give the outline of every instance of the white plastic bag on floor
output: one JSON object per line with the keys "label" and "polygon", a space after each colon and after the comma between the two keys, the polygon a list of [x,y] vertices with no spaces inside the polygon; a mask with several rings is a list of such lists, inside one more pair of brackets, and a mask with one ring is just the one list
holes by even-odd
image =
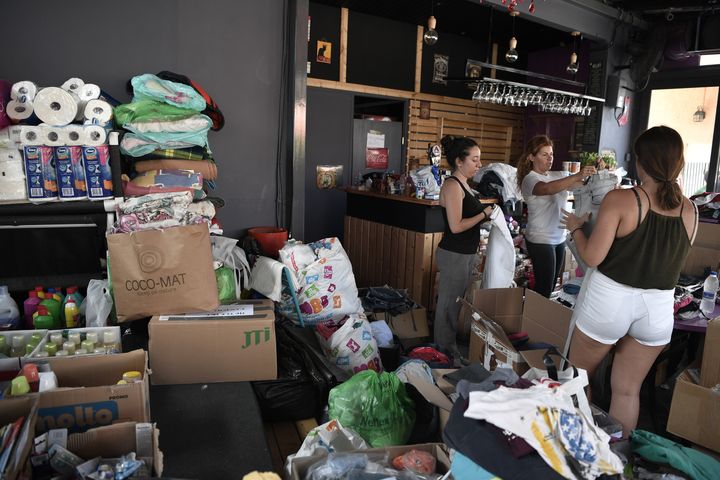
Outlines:
{"label": "white plastic bag on floor", "polygon": [[[339,321],[347,315],[362,312],[362,307],[358,294],[351,263],[339,240],[334,237],[307,244],[287,244],[279,252],[280,259],[290,270],[294,278],[297,302],[305,324],[316,324],[321,321],[332,320]],[[299,323],[294,305],[283,305],[281,309],[282,313]]]}
{"label": "white plastic bag on floor", "polygon": [[361,449],[367,449],[371,447],[355,432],[348,428],[343,427],[338,420],[333,420],[312,429],[307,435],[297,453],[288,455],[285,467],[287,478],[291,478],[292,466],[292,462],[296,458],[318,455],[326,456],[331,453],[338,453]]}
{"label": "white plastic bag on floor", "polygon": [[93,279],[88,282],[87,295],[80,307],[81,316],[84,312],[86,327],[103,327],[107,326],[107,320],[111,312],[113,305],[113,300],[110,293],[107,280],[99,280]]}

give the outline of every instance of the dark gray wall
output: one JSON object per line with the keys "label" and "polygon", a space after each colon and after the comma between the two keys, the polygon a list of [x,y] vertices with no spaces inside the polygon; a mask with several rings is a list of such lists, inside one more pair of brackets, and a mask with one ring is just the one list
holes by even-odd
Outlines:
{"label": "dark gray wall", "polygon": [[209,92],[223,111],[226,122],[224,130],[210,133],[209,140],[219,167],[218,187],[213,194],[223,198],[227,204],[218,214],[228,236],[237,236],[243,228],[275,224],[275,161],[277,157],[283,33],[283,1],[273,0],[128,0],[112,3],[87,0],[4,0],[3,5],[3,37],[6,41],[1,63],[0,77],[13,81],[29,79],[43,86],[58,86],[74,75],[97,85],[122,102],[131,100],[125,89],[126,81],[134,75],[170,70],[189,76]]}

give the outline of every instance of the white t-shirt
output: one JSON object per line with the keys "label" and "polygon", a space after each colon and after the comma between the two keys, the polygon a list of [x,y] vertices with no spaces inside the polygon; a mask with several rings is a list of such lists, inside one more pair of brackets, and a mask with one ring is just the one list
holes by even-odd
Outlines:
{"label": "white t-shirt", "polygon": [[521,190],[524,199],[528,207],[528,220],[525,237],[532,243],[557,245],[565,241],[566,233],[565,229],[560,228],[561,209],[565,207],[568,195],[566,190],[553,195],[545,195],[539,196],[531,194],[537,182],[549,182],[558,179],[551,171],[544,175],[531,170],[523,180]]}

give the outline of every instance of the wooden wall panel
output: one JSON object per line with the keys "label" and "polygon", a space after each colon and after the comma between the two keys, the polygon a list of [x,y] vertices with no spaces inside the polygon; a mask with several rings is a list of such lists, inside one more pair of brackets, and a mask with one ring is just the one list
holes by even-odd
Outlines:
{"label": "wooden wall panel", "polygon": [[432,312],[436,301],[435,275],[437,269],[434,263],[435,250],[443,233],[422,233],[403,229],[352,217],[345,216],[345,237],[344,246],[352,264],[356,282],[358,287],[382,286],[386,284],[394,288],[407,289],[409,296]]}

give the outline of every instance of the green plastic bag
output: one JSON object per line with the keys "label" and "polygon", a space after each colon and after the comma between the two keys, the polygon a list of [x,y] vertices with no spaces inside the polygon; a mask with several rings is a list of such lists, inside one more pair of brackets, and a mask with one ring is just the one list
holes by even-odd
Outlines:
{"label": "green plastic bag", "polygon": [[130,103],[118,105],[113,111],[115,119],[117,124],[123,126],[132,123],[159,122],[174,121],[185,119],[197,114],[196,111],[172,105],[163,102],[147,99],[142,100],[136,100]]}
{"label": "green plastic bag", "polygon": [[415,404],[407,395],[404,385],[395,374],[384,372],[379,374],[371,369],[356,374],[347,381],[330,390],[328,402],[330,419],[337,419],[342,425],[355,431],[374,448],[405,444],[409,438],[415,422]]}
{"label": "green plastic bag", "polygon": [[230,268],[223,266],[215,270],[219,300],[221,304],[231,304],[237,301],[236,294],[236,281],[234,271]]}

